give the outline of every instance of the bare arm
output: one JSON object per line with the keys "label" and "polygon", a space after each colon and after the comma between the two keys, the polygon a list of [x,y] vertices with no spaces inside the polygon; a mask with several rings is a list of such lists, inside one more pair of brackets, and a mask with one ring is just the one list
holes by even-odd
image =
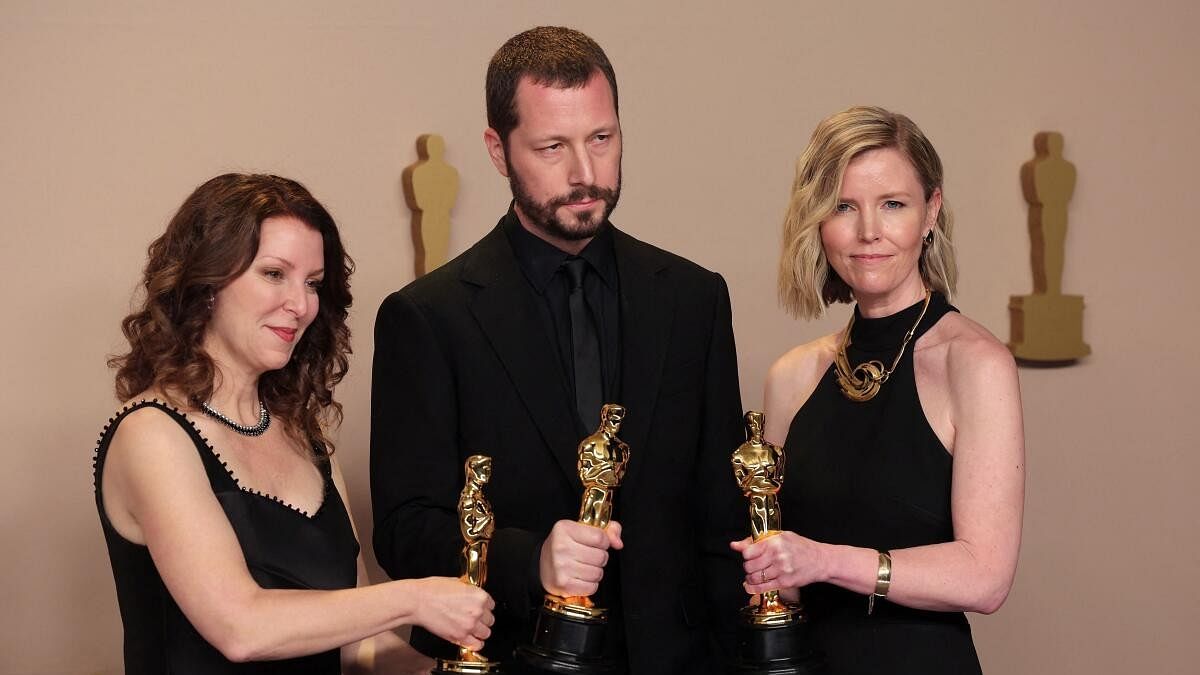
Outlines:
{"label": "bare arm", "polygon": [[[945,372],[953,434],[954,463],[951,491],[951,504],[955,541],[892,551],[893,567],[889,601],[915,608],[945,611],[994,612],[1004,602],[1013,581],[1019,547],[1024,493],[1024,449],[1019,387],[1015,365],[1004,347],[993,339],[973,339],[949,350]],[[788,532],[755,544],[740,541],[734,546],[743,552],[748,579],[757,580],[764,568],[772,579],[766,584],[746,584],[752,594],[780,586],[795,587],[823,581],[866,595],[875,589],[878,555],[875,550],[824,544]]]}
{"label": "bare arm", "polygon": [[483,592],[452,579],[438,578],[399,581],[363,588],[327,591],[261,589],[251,577],[235,534],[210,487],[201,462],[189,437],[176,423],[151,408],[130,413],[118,429],[111,444],[103,475],[106,510],[114,521],[126,523],[122,536],[146,545],[169,592],[201,635],[232,661],[269,660],[322,652],[404,624],[419,623],[464,644],[480,646],[489,633],[491,601]]}
{"label": "bare arm", "polygon": [[834,334],[795,348],[782,356],[769,369],[764,388],[765,440],[780,447],[784,446],[790,425],[796,414],[814,391],[820,379],[833,361],[832,350],[838,335]]}
{"label": "bare arm", "polygon": [[[392,631],[385,631],[341,647],[342,671],[348,675],[367,675],[373,673],[396,673],[429,672],[435,661],[416,650],[404,639]],[[350,506],[345,480],[336,458],[330,457],[334,483],[344,504],[356,538],[359,539]],[[357,587],[362,588],[370,585],[361,552],[357,559]]]}
{"label": "bare arm", "polygon": [[888,599],[910,606],[938,610],[961,610],[991,613],[1000,607],[1008,595],[1015,573],[1020,543],[1024,493],[1024,438],[1018,377],[1013,359],[1001,344],[992,341],[974,343],[967,349],[950,351],[949,374],[951,413],[954,426],[954,462],[951,493],[951,508],[956,541],[893,552],[893,584]]}

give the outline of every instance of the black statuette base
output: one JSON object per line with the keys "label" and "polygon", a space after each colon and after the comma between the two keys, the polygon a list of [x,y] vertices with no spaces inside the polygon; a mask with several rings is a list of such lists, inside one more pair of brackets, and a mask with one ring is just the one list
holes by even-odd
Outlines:
{"label": "black statuette base", "polygon": [[807,634],[807,625],[803,620],[780,626],[764,626],[742,623],[738,626],[737,639],[737,661],[734,665],[734,672],[740,675],[808,675],[826,672],[823,660],[809,645]]}
{"label": "black statuette base", "polygon": [[570,617],[551,611],[543,607],[539,612],[534,638],[532,644],[518,647],[516,653],[518,659],[528,665],[546,672],[585,675],[604,675],[613,671],[613,664],[603,657],[603,639],[607,623],[603,618],[590,620]]}

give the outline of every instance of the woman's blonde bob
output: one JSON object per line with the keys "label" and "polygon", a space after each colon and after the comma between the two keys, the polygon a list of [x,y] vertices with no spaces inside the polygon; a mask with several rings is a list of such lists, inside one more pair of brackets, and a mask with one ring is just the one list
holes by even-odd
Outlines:
{"label": "woman's blonde bob", "polygon": [[[853,302],[853,291],[829,265],[823,248],[820,229],[823,221],[835,211],[845,171],[852,159],[866,151],[883,148],[896,148],[909,159],[917,173],[927,201],[943,184],[943,171],[941,161],[931,143],[909,117],[877,107],[851,107],[827,118],[816,127],[808,146],[800,157],[783,226],[783,238],[779,272],[779,301],[793,317],[807,319],[820,318],[827,306],[835,302]],[[943,204],[932,232],[932,242],[923,249],[919,264],[921,274],[927,286],[951,298],[956,285],[957,270],[952,242],[952,217],[943,197]]]}

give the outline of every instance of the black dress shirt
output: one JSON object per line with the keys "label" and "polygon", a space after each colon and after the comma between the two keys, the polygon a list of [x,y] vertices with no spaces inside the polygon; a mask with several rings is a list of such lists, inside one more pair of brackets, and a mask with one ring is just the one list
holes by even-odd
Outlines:
{"label": "black dress shirt", "polygon": [[[573,345],[568,300],[569,289],[563,263],[572,256],[526,230],[510,205],[502,227],[512,247],[519,267],[532,289],[542,299],[538,303],[544,331],[558,348],[558,356],[566,377],[563,383],[565,395],[575,400]],[[615,399],[620,391],[620,356],[619,283],[611,225],[605,220],[597,233],[577,256],[587,261],[589,267],[583,281],[584,296],[595,320],[600,345],[603,387],[602,391],[604,403],[621,403]],[[610,660],[614,675],[627,671],[626,643],[620,593],[620,555],[614,555],[609,558],[599,590],[593,597],[600,605],[609,609],[609,628],[605,632],[604,653]],[[599,409],[594,420],[577,420],[580,440],[596,430],[599,422]],[[531,586],[540,587],[540,575],[536,561],[540,556],[540,543],[531,570]]]}
{"label": "black dress shirt", "polygon": [[[534,292],[539,296],[544,330],[558,348],[558,356],[567,380],[563,384],[566,393],[574,401],[575,389],[570,315],[568,309],[568,288],[561,264],[572,256],[526,230],[520,221],[511,207],[502,226],[513,249],[519,266]],[[588,262],[588,273],[584,278],[584,295],[596,321],[602,366],[602,394],[605,403],[621,403],[615,399],[620,389],[619,369],[620,357],[619,283],[610,225],[606,220],[593,238],[577,256]],[[579,421],[581,437],[596,430],[599,420],[597,409],[595,419]]]}

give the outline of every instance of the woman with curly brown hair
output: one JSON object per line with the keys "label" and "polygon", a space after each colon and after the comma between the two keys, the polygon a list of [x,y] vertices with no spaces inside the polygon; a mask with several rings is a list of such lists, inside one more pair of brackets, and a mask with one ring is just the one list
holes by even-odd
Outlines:
{"label": "woman with curly brown hair", "polygon": [[348,368],[351,259],[345,254],[333,218],[298,182],[274,176],[225,174],[197,187],[149,250],[142,306],[122,322],[131,350],[113,359],[118,397],[127,402],[102,433],[96,452],[96,499],[114,573],[125,632],[125,660],[127,673],[339,673],[343,664],[365,663],[374,648],[407,671],[431,664],[388,631],[403,624],[416,624],[466,647],[478,650],[490,632],[493,602],[484,591],[451,578],[413,579],[355,588],[364,577],[342,479],[325,429],[340,421],[341,409],[331,393]]}

